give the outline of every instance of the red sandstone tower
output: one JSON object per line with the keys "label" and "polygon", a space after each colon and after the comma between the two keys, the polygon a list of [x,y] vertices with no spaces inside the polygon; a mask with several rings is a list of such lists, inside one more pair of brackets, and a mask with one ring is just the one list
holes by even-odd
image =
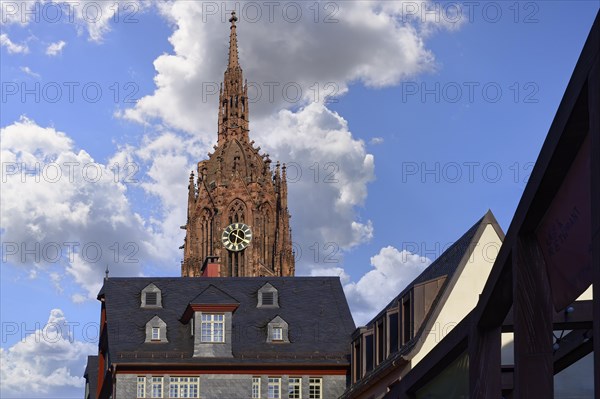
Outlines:
{"label": "red sandstone tower", "polygon": [[189,183],[187,222],[182,228],[186,230],[182,276],[293,276],[295,270],[287,201],[286,167],[277,163],[273,171],[268,154],[260,154],[260,147],[254,147],[254,141],[249,141],[249,112],[247,90],[238,58],[235,12],[232,12],[228,66],[225,72],[219,98],[218,141],[214,152],[208,154],[208,159],[198,163],[197,174],[191,173]]}

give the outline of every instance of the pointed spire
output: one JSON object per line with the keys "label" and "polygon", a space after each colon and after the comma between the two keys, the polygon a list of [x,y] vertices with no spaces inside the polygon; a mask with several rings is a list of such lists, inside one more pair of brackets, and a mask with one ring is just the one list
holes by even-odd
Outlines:
{"label": "pointed spire", "polygon": [[229,55],[228,68],[233,68],[239,66],[238,61],[238,49],[237,42],[236,23],[237,19],[235,11],[232,11],[229,21],[231,23],[230,32],[230,42]]}
{"label": "pointed spire", "polygon": [[219,97],[219,110],[218,145],[222,145],[226,141],[234,139],[238,139],[248,141],[248,136],[249,126],[248,119],[249,115],[248,110],[247,85],[244,85],[243,72],[239,64],[236,25],[237,18],[234,10],[229,21],[231,22],[230,33],[230,41],[228,65],[224,74],[224,78]]}

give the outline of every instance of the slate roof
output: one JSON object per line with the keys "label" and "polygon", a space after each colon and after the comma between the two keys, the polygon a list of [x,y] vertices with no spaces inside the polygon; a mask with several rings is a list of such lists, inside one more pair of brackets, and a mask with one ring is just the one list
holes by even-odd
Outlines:
{"label": "slate roof", "polygon": [[216,304],[220,305],[229,304],[239,304],[239,302],[223,291],[211,284],[193,299],[190,304]]}
{"label": "slate roof", "polygon": [[[447,276],[445,284],[440,289],[438,296],[443,292],[449,283],[452,277],[460,265],[465,254],[470,255],[485,227],[490,224],[494,227],[502,240],[505,236],[490,209],[484,216],[480,219],[430,265],[398,294],[394,299],[366,325],[371,326],[377,320],[389,309],[393,307],[397,307],[399,301],[416,285],[442,277]],[[431,309],[434,309],[437,300],[432,304]],[[427,322],[427,318],[423,321],[423,325]]]}
{"label": "slate roof", "polygon": [[[218,278],[191,277],[163,278],[148,277],[144,278],[107,278],[98,296],[105,299],[109,351],[112,363],[185,363],[212,364],[247,363],[334,364],[347,365],[349,361],[349,341],[355,326],[338,277],[234,277]],[[190,335],[190,324],[183,324],[180,320],[189,303],[201,303],[205,298],[210,304],[239,303],[232,320],[232,348],[233,358],[208,358],[192,357],[194,338]],[[289,325],[290,344],[267,343],[267,323],[277,316],[283,318]],[[145,324],[156,315],[167,324],[167,343],[145,343]],[[152,282],[161,290],[163,308],[141,308],[141,290]],[[257,308],[258,290],[268,282],[278,290],[279,308]]]}
{"label": "slate roof", "polygon": [[[480,219],[418,276],[409,284],[380,312],[367,324],[367,329],[372,328],[375,322],[381,318],[389,308],[397,307],[399,302],[414,286],[443,276],[447,276],[423,321],[419,330],[415,332],[413,338],[396,352],[392,354],[348,389],[339,399],[352,397],[364,387],[368,385],[386,370],[402,364],[402,358],[415,349],[432,315],[444,297],[445,292],[453,282],[452,278],[461,267],[466,263],[487,225],[492,225],[501,240],[504,240],[504,233],[490,209],[484,216]],[[357,330],[355,334],[364,329],[364,327]]]}
{"label": "slate roof", "polygon": [[92,355],[94,356],[88,356],[87,361],[86,367],[84,373],[84,378],[88,381],[89,385],[90,398],[84,398],[86,399],[90,399],[91,397],[95,397],[97,387],[98,365],[98,356]]}

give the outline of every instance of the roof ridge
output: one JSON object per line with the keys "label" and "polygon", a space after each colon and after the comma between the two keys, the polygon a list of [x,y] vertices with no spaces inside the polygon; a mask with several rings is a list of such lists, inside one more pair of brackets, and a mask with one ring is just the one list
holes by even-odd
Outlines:
{"label": "roof ridge", "polygon": [[195,303],[196,300],[201,297],[209,290],[213,288],[221,294],[231,299],[237,303],[239,304],[239,301],[235,298],[219,288],[212,284],[209,284],[206,288],[196,295],[189,303],[190,304]]}
{"label": "roof ridge", "polygon": [[[424,279],[422,278],[429,272],[444,261],[446,257],[459,247],[459,244],[464,244],[463,241],[470,236],[469,242],[467,244],[464,249],[465,251],[470,247],[478,229],[481,225],[494,224],[494,223],[499,227],[492,212],[489,210],[479,219],[449,247],[408,284],[379,312],[364,325],[367,326],[371,324],[383,314],[396,302],[418,283],[428,281],[435,279],[435,277]],[[458,261],[459,263],[462,259],[462,255]]]}

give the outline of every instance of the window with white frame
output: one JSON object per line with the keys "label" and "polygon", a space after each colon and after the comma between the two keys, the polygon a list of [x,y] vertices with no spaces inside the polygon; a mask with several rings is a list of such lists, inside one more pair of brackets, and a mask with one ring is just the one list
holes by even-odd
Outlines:
{"label": "window with white frame", "polygon": [[302,378],[294,377],[290,377],[289,379],[288,390],[288,399],[301,399],[302,397]]}
{"label": "window with white frame", "polygon": [[283,328],[281,327],[273,327],[272,330],[272,338],[271,336],[272,341],[282,341],[283,339]]}
{"label": "window with white frame", "polygon": [[167,343],[167,326],[165,322],[157,316],[155,316],[147,322],[145,330],[146,332],[146,337],[145,342],[160,343]]}
{"label": "window with white frame", "polygon": [[191,336],[194,336],[194,318],[193,316],[190,320],[190,326],[191,332]]}
{"label": "window with white frame", "polygon": [[279,316],[278,315],[267,324],[267,331],[266,342],[269,343],[274,343],[274,342],[279,344],[284,343],[290,343],[289,336],[289,327],[287,322]]}
{"label": "window with white frame", "polygon": [[225,324],[224,320],[225,318],[224,314],[201,314],[201,342],[215,342],[220,343],[224,342],[224,334]]}
{"label": "window with white frame", "polygon": [[169,398],[199,398],[199,377],[191,377],[170,377],[169,386]]}
{"label": "window with white frame", "polygon": [[280,399],[281,397],[281,378],[275,377],[269,377],[268,379],[267,392],[267,398],[270,399]]}
{"label": "window with white frame", "polygon": [[152,377],[151,384],[151,398],[162,398],[163,396],[163,377]]}
{"label": "window with white frame", "polygon": [[137,379],[137,398],[145,398],[146,396],[146,378],[142,376],[138,376]]}
{"label": "window with white frame", "polygon": [[309,381],[309,399],[322,399],[322,378],[310,378]]}
{"label": "window with white frame", "polygon": [[252,399],[260,399],[261,392],[260,387],[261,389],[261,378],[259,377],[253,377],[252,380]]}

